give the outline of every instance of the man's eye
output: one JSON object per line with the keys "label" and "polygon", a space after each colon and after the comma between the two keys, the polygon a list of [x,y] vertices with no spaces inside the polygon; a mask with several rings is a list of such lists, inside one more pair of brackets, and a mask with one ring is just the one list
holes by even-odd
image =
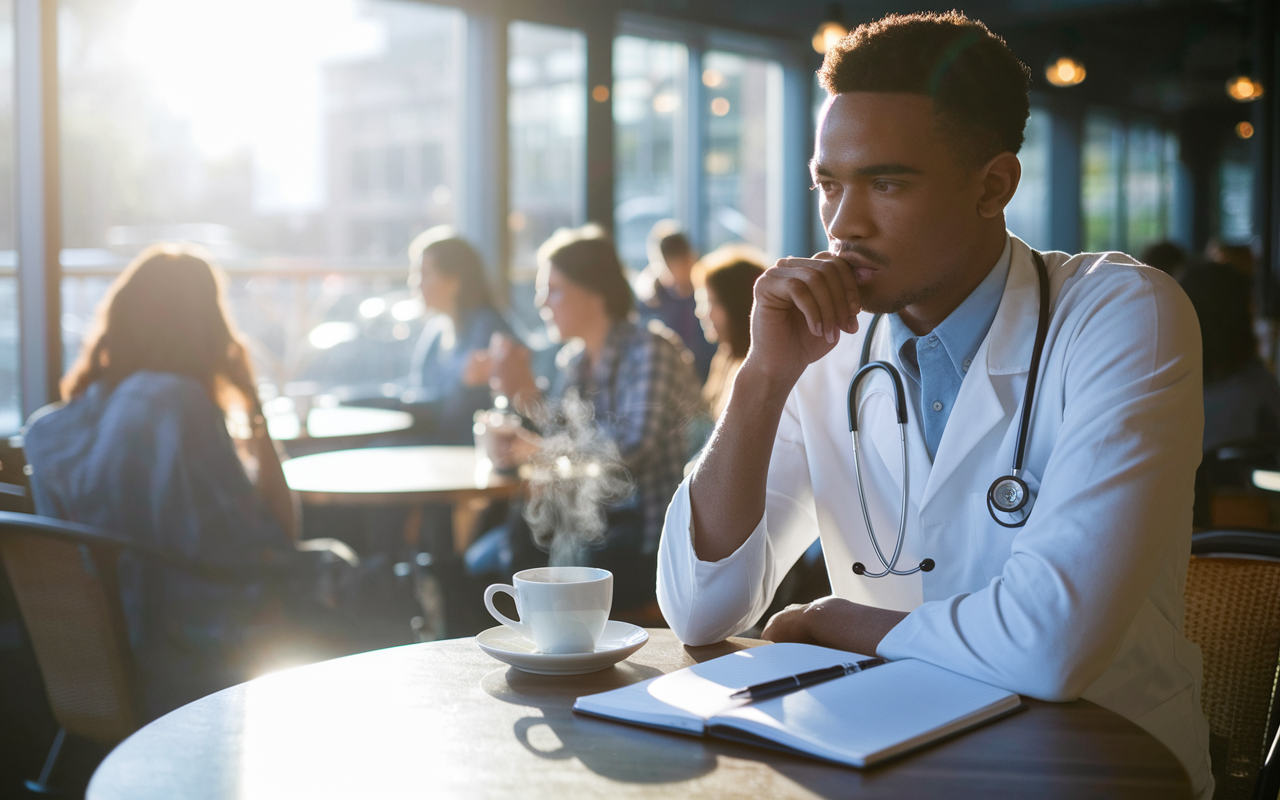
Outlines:
{"label": "man's eye", "polygon": [[879,193],[885,193],[891,191],[896,188],[896,184],[889,181],[874,181],[872,185],[873,190]]}
{"label": "man's eye", "polygon": [[829,194],[835,191],[836,185],[833,181],[817,180],[811,187],[811,189],[820,190],[825,194]]}

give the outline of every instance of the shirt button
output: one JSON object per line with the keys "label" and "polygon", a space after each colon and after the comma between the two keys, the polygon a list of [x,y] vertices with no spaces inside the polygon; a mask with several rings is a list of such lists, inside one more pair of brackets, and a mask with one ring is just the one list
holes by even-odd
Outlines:
{"label": "shirt button", "polygon": [[943,403],[940,401],[933,401],[932,407],[935,412],[940,412],[943,408]]}
{"label": "shirt button", "polygon": [[965,358],[962,364],[963,369],[966,371],[968,370],[971,364],[971,359]]}

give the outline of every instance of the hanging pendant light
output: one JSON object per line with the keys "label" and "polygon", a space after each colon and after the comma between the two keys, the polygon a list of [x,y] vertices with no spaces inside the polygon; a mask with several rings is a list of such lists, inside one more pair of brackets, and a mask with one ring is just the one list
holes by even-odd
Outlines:
{"label": "hanging pendant light", "polygon": [[839,4],[832,4],[828,8],[825,20],[819,25],[812,38],[811,45],[816,52],[823,55],[837,44],[842,38],[848,34],[848,29],[843,23],[841,10]]}
{"label": "hanging pendant light", "polygon": [[1078,85],[1085,80],[1087,73],[1084,64],[1069,56],[1062,56],[1046,66],[1045,75],[1050,84],[1060,87],[1066,87]]}
{"label": "hanging pendant light", "polygon": [[1262,84],[1254,80],[1246,74],[1240,74],[1228,80],[1226,84],[1226,91],[1231,98],[1238,102],[1251,102],[1263,96],[1264,89]]}

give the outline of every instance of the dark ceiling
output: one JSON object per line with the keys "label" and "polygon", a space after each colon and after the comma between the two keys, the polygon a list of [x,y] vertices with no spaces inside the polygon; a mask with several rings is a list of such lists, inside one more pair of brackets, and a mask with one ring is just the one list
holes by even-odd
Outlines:
{"label": "dark ceiling", "polygon": [[[1226,97],[1224,82],[1247,64],[1250,53],[1251,0],[971,0],[967,2],[940,2],[868,0],[838,3],[808,0],[619,0],[620,9],[788,38],[806,43],[820,23],[835,14],[849,27],[892,12],[960,9],[1002,34],[1033,71],[1033,89],[1057,100],[1109,106],[1123,110],[1170,116],[1201,112],[1246,117],[1247,109]],[[1065,89],[1053,88],[1044,79],[1044,65],[1061,54],[1069,54],[1085,63],[1089,76],[1082,85]]]}

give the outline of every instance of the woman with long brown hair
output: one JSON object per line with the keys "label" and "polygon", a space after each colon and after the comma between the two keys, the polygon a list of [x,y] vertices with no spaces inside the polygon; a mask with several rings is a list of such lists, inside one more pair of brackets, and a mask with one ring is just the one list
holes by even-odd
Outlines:
{"label": "woman with long brown hair", "polygon": [[[95,326],[62,383],[64,403],[38,413],[28,426],[25,443],[37,512],[110,530],[192,561],[234,570],[289,563],[295,556],[296,519],[292,500],[260,407],[247,351],[224,307],[222,279],[203,254],[190,247],[160,244],[141,253],[113,284],[98,309]],[[158,713],[244,677],[251,629],[263,622],[267,593],[263,585],[220,586],[167,569],[128,559],[121,564],[121,590],[149,712]],[[250,433],[243,462],[228,431],[228,413],[238,409],[248,418]]]}

